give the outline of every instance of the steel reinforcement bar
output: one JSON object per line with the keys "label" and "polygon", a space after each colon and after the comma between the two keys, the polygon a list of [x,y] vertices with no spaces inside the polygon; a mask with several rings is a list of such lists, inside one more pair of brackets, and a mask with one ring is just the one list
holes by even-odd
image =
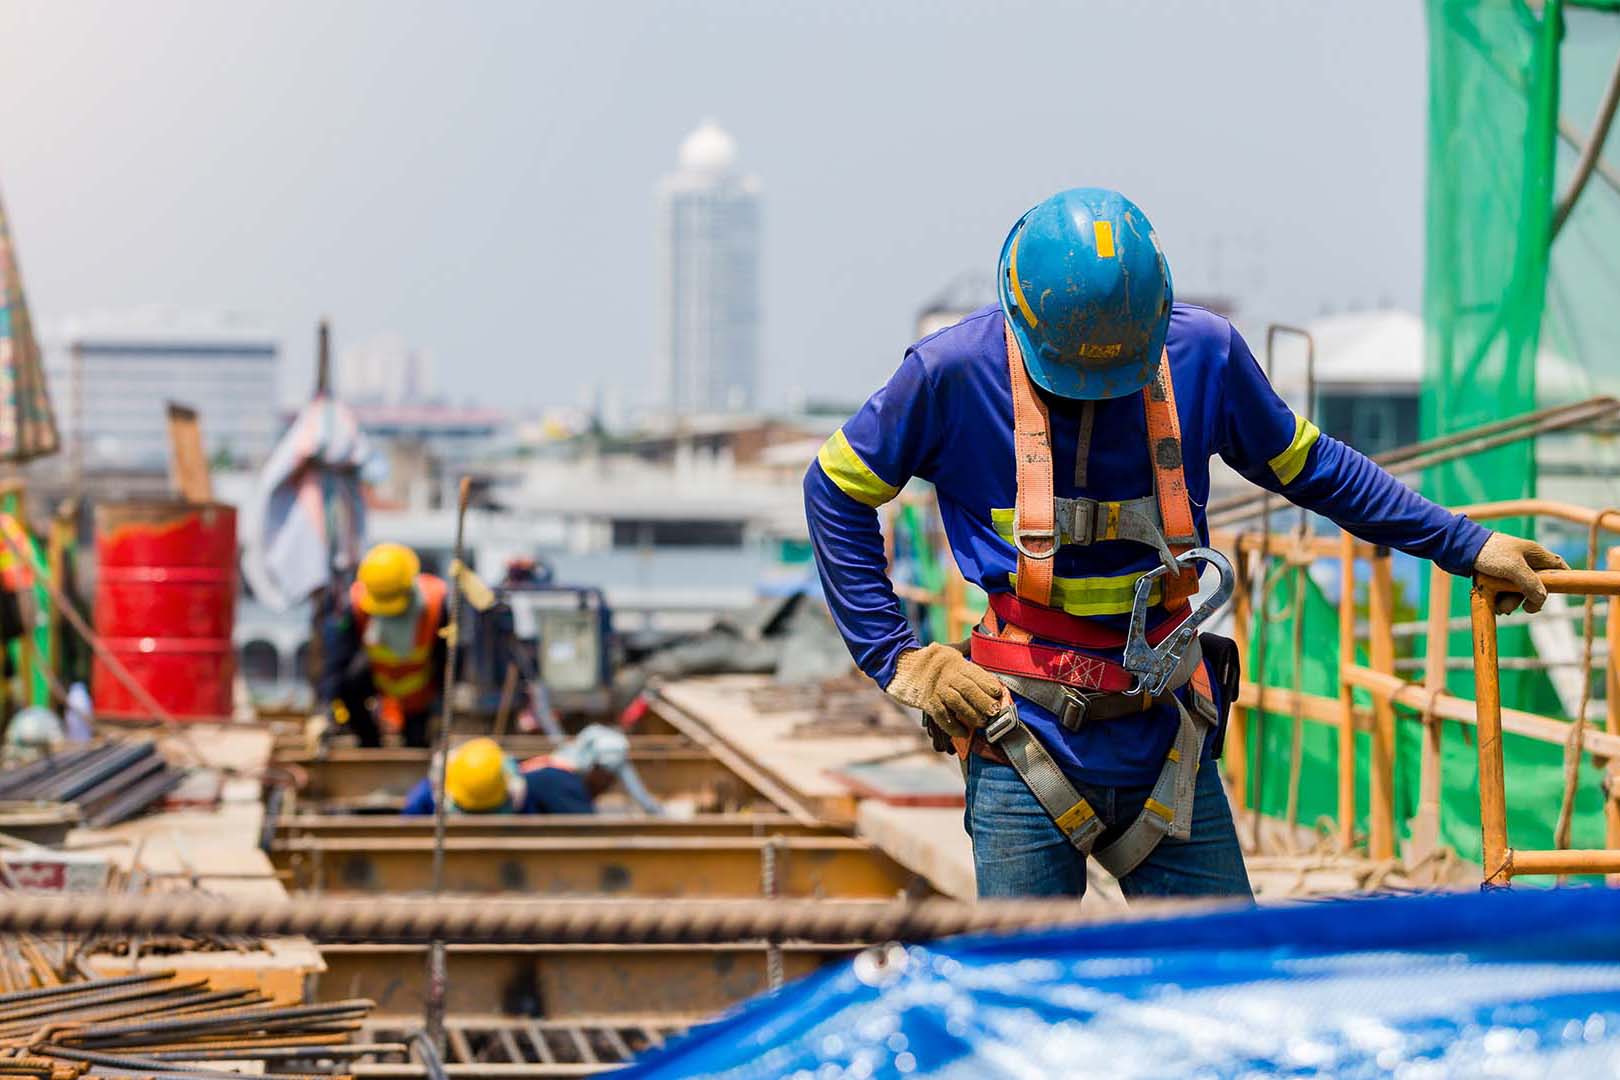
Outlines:
{"label": "steel reinforcement bar", "polygon": [[[420,943],[439,940],[451,943],[711,943],[767,940],[843,943],[863,941],[921,941],[970,932],[1005,932],[1095,922],[1076,901],[996,901],[969,903],[951,900],[895,901],[621,901],[597,899],[530,901],[478,899],[250,902],[111,895],[78,897],[6,896],[0,899],[0,932],[196,936],[223,935],[302,936],[321,941]],[[1218,906],[1205,902],[1173,901],[1134,907],[1128,918],[1138,919]]]}

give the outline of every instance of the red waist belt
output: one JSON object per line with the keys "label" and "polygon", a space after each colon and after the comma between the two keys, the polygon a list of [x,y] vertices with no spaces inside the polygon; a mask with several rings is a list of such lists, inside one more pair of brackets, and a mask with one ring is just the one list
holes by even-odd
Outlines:
{"label": "red waist belt", "polygon": [[[1027,603],[1010,594],[995,594],[989,597],[989,606],[1001,624],[1014,626],[1035,636],[1063,642],[1067,647],[1055,647],[994,637],[976,629],[971,636],[971,657],[974,662],[993,671],[1053,681],[1085,690],[1121,693],[1133,685],[1134,679],[1119,662],[1081,652],[1077,648],[1109,649],[1123,646],[1125,633],[1058,610]],[[1181,620],[1169,617],[1147,632],[1149,644],[1159,644],[1174,630]]]}
{"label": "red waist belt", "polygon": [[[1001,623],[1020,628],[1035,636],[1082,648],[1106,649],[1122,647],[1125,643],[1126,633],[1103,625],[1092,619],[1071,615],[1063,611],[1027,603],[1010,593],[997,593],[988,598],[989,606]],[[1165,639],[1182,622],[1181,618],[1166,618],[1147,632],[1148,643],[1155,645]]]}
{"label": "red waist belt", "polygon": [[1056,682],[1080,689],[1107,692],[1123,692],[1133,685],[1134,679],[1119,663],[1065,647],[1055,647],[993,638],[976,629],[971,636],[971,657],[973,662],[990,670]]}

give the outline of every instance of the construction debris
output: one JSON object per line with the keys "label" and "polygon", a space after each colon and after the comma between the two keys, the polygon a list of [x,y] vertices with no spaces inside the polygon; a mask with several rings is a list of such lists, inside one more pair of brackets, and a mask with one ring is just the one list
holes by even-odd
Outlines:
{"label": "construction debris", "polygon": [[151,740],[124,742],[110,742],[59,752],[15,768],[0,770],[0,800],[72,804],[78,808],[85,824],[98,828],[113,825],[138,815],[176,789],[186,779],[186,771],[170,766]]}
{"label": "construction debris", "polygon": [[[138,1074],[142,1076],[237,1077],[241,1070],[181,1064],[185,1062],[223,1060],[242,1062],[301,1059],[304,1067],[295,1073],[262,1073],[282,1078],[348,1072],[341,1063],[357,1048],[345,1046],[374,1006],[364,999],[316,1005],[280,1006],[250,989],[211,990],[204,979],[183,979],[170,970],[111,978],[80,980],[0,995],[0,1075],[37,1076],[50,1079]],[[367,1046],[365,1052],[403,1052],[404,1046]]]}

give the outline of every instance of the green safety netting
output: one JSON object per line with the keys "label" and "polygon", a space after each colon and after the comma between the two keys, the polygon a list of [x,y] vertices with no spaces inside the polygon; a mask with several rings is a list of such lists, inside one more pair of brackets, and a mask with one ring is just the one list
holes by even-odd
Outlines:
{"label": "green safety netting", "polygon": [[[1620,141],[1611,130],[1590,180],[1566,216],[1559,212],[1620,55],[1620,1],[1561,3],[1556,0],[1428,0],[1430,86],[1424,317],[1426,332],[1422,435],[1430,438],[1544,407],[1620,391],[1620,181]],[[1518,442],[1430,469],[1421,479],[1425,495],[1456,506],[1540,495],[1594,507],[1620,503],[1620,450],[1611,434],[1583,432]],[[1509,734],[1505,738],[1510,840],[1518,847],[1549,847],[1562,793],[1562,749]],[[1466,858],[1479,858],[1477,759],[1471,728],[1445,724],[1440,839]],[[1335,813],[1337,744],[1331,729],[1307,723],[1299,820]],[[1337,654],[1337,623],[1331,603],[1312,586],[1306,600],[1305,691],[1332,696],[1338,689],[1328,662]],[[1280,814],[1286,806],[1291,720],[1272,713],[1250,761],[1264,779],[1257,798],[1264,813]],[[1403,838],[1416,805],[1422,728],[1403,710],[1397,738],[1396,819]],[[1265,628],[1268,684],[1292,685],[1292,632],[1286,617],[1296,582],[1291,574],[1273,585],[1272,609],[1285,614]],[[1552,716],[1570,712],[1543,671],[1506,670],[1501,678],[1505,704]],[[1603,845],[1598,774],[1588,761],[1583,767],[1572,840],[1575,847]],[[1580,565],[1585,558],[1585,531],[1541,525],[1541,536]],[[1535,656],[1529,630],[1502,627],[1499,644],[1506,659]],[[1472,698],[1472,674],[1460,669],[1448,677],[1451,691]],[[1469,634],[1459,630],[1448,644],[1451,656],[1470,656]],[[1516,519],[1497,526],[1528,536],[1533,523]],[[1357,814],[1365,824],[1365,745]],[[1465,590],[1457,589],[1453,614],[1467,613]],[[1419,657],[1424,643],[1419,637],[1406,648]]]}

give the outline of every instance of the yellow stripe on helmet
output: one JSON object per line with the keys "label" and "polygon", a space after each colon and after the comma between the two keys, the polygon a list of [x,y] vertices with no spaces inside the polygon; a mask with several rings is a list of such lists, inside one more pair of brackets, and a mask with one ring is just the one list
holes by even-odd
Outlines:
{"label": "yellow stripe on helmet", "polygon": [[1038,325],[1038,319],[1028,303],[1021,286],[1017,271],[1017,253],[1020,236],[1014,236],[1008,252],[1008,272],[1010,287],[1015,301],[1021,313],[1032,328]]}
{"label": "yellow stripe on helmet", "polygon": [[882,480],[861,458],[853,449],[843,431],[839,429],[821,446],[817,460],[825,473],[841,491],[857,501],[874,508],[894,498],[901,489]]}

